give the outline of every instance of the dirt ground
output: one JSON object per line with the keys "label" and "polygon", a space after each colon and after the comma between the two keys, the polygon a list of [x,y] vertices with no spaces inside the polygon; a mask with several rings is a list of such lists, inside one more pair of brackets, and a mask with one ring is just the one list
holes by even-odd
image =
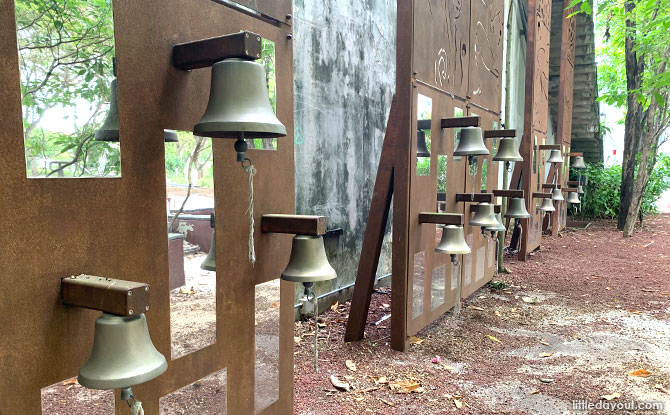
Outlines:
{"label": "dirt ground", "polygon": [[[643,228],[630,238],[624,240],[613,222],[596,221],[584,230],[565,230],[560,237],[544,237],[541,248],[525,262],[518,262],[515,255],[506,256],[506,265],[512,272],[494,277],[505,282],[507,287],[499,290],[487,285],[465,301],[460,318],[448,313],[420,332],[407,353],[395,352],[389,348],[390,323],[372,324],[390,313],[390,289],[381,289],[373,295],[365,340],[354,343],[342,343],[349,304],[337,306],[320,317],[319,373],[314,373],[312,366],[311,323],[296,323],[295,372],[295,414],[488,414],[670,414],[670,216],[647,219]],[[664,410],[602,409],[580,410],[581,400],[597,405],[657,401],[666,405]],[[352,388],[347,392],[333,386],[331,375]],[[355,371],[347,367],[347,359],[356,365]],[[634,371],[647,377],[629,375]]]}

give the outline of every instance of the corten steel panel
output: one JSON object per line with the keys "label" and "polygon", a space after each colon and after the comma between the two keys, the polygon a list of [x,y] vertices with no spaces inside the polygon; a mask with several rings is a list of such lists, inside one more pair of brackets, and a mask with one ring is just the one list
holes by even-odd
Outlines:
{"label": "corten steel panel", "polygon": [[215,0],[211,0],[220,3],[225,4],[225,2],[234,3],[253,10],[253,11],[261,13],[264,17],[268,17],[277,21],[275,24],[279,25],[279,22],[290,25],[292,22],[292,0]]}
{"label": "corten steel panel", "polygon": [[[543,173],[544,165],[542,158],[544,152],[536,149],[536,145],[544,144],[546,135],[548,104],[548,83],[551,0],[529,0],[526,65],[526,88],[524,108],[524,128],[519,152],[524,159],[522,164],[521,173],[522,188],[526,193],[526,205],[528,212],[532,215],[530,219],[521,219],[523,230],[519,252],[519,260],[526,260],[527,254],[537,248],[540,243],[542,227],[540,214],[535,201],[529,196],[534,192],[539,191],[537,186],[544,177]],[[542,161],[537,164],[533,154]],[[535,162],[535,170],[532,168]]]}
{"label": "corten steel panel", "polygon": [[[172,44],[248,29],[276,43],[277,113],[289,132],[293,131],[292,45],[285,31],[208,0],[166,0],[152,8],[131,0],[115,0],[114,7],[121,145],[122,178],[108,179],[26,179],[13,1],[0,2],[0,99],[3,103],[0,119],[0,180],[3,190],[0,207],[6,215],[5,235],[10,235],[0,257],[0,326],[4,329],[0,341],[0,396],[0,414],[40,414],[40,389],[75,375],[88,356],[93,338],[93,324],[99,313],[60,305],[60,277],[83,273],[149,283],[152,291],[152,306],[147,318],[153,343],[163,355],[170,356],[170,315],[167,235],[165,225],[165,170],[163,128],[190,130],[203,112],[209,91],[210,70],[183,72],[169,66]],[[259,226],[262,213],[294,213],[293,138],[279,138],[278,151],[248,151],[258,170],[255,180],[256,254],[258,259],[254,268],[247,260],[248,218],[245,214],[248,202],[248,178],[237,164],[231,140],[213,140],[217,228],[217,343],[168,363],[168,371],[157,379],[134,388],[148,415],[157,415],[159,398],[220,369],[227,368],[229,379],[228,413],[252,414],[254,410],[254,284],[278,277],[289,257],[291,235],[262,235]],[[263,413],[283,414],[292,412],[293,346],[293,286],[282,282],[281,308],[280,371],[280,400]],[[125,403],[117,400],[116,414],[127,414]]]}
{"label": "corten steel panel", "polygon": [[461,98],[466,99],[471,50],[470,45],[470,0],[415,0],[414,5],[414,38],[412,60],[414,75],[417,81],[433,86]]}
{"label": "corten steel panel", "polygon": [[471,5],[469,83],[468,96],[473,104],[498,114],[501,109],[501,92],[502,60],[504,24],[504,2],[499,0],[472,0]]}

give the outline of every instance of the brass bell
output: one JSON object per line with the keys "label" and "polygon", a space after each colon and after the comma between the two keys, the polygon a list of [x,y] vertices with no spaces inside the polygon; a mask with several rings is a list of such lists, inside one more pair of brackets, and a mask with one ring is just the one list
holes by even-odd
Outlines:
{"label": "brass bell", "polygon": [[425,132],[422,130],[418,130],[417,133],[417,157],[430,157],[430,153],[427,147],[425,136]]}
{"label": "brass bell", "polygon": [[551,200],[556,201],[564,201],[564,197],[562,195],[561,189],[559,188],[554,188],[552,192],[552,196]]}
{"label": "brass bell", "polygon": [[106,119],[100,129],[95,134],[95,141],[115,142],[120,142],[119,133],[118,102],[117,97],[117,82],[116,78],[112,80],[110,88],[110,104]]}
{"label": "brass bell", "polygon": [[571,192],[568,194],[567,201],[568,203],[575,204],[580,204],[581,202],[577,192]]}
{"label": "brass bell", "polygon": [[201,269],[209,271],[216,271],[216,250],[215,241],[216,243],[215,231],[213,231],[212,236],[212,240],[210,249],[206,257],[203,261],[200,266]]}
{"label": "brass bell", "polygon": [[529,218],[530,214],[526,211],[525,200],[522,198],[510,198],[508,208],[505,214],[505,218],[509,218],[520,219]]}
{"label": "brass bell", "polygon": [[461,254],[467,254],[471,252],[470,248],[467,244],[464,238],[464,231],[463,226],[447,225],[442,227],[442,236],[440,242],[435,249],[435,253],[443,253],[456,255]]}
{"label": "brass bell", "polygon": [[239,133],[246,134],[250,137],[257,138],[280,137],[286,135],[286,128],[277,118],[270,103],[268,90],[266,84],[266,75],[264,67],[260,63],[238,59],[228,59],[215,63],[212,67],[210,94],[207,108],[199,121],[195,124],[193,132],[197,135],[206,137],[227,138],[239,138]]}
{"label": "brass bell", "polygon": [[576,193],[580,194],[584,194],[584,191],[582,186],[581,183],[578,187],[578,192]]}
{"label": "brass bell", "polygon": [[498,151],[492,160],[495,161],[512,162],[523,161],[523,159],[519,152],[515,142],[514,138],[504,138],[499,141]]}
{"label": "brass bell", "polygon": [[552,199],[548,198],[544,198],[540,207],[540,210],[544,212],[554,212],[555,210]]}
{"label": "brass bell", "polygon": [[463,127],[458,134],[459,138],[459,143],[453,154],[455,156],[467,156],[488,155],[490,154],[483,140],[482,131],[480,127]]}
{"label": "brass bell", "polygon": [[549,163],[563,163],[563,159],[561,155],[561,151],[559,150],[551,150],[549,159],[546,161]]}
{"label": "brass bell", "polygon": [[336,278],[336,273],[329,263],[326,255],[323,238],[320,236],[297,235],[293,238],[291,254],[289,262],[286,268],[281,275],[281,279],[288,281],[304,283],[310,283],[330,280]]}
{"label": "brass bell", "polygon": [[585,169],[586,167],[583,156],[575,156],[572,164],[572,168],[577,169]]}
{"label": "brass bell", "polygon": [[144,313],[126,317],[104,313],[95,321],[94,343],[89,358],[79,371],[78,380],[81,385],[93,389],[123,389],[152,380],[166,371],[167,365],[165,357],[157,351],[151,341]]}
{"label": "brass bell", "polygon": [[484,202],[480,203],[476,206],[475,216],[470,220],[469,224],[472,226],[479,226],[483,228],[492,227],[498,224],[494,214],[494,206],[488,203]]}
{"label": "brass bell", "polygon": [[164,132],[164,142],[167,143],[175,143],[179,142],[177,132],[173,130],[165,129]]}
{"label": "brass bell", "polygon": [[494,217],[495,217],[497,223],[495,226],[487,227],[486,227],[485,231],[490,231],[492,234],[496,232],[501,232],[506,230],[506,228],[503,223],[502,218],[500,213],[496,213]]}

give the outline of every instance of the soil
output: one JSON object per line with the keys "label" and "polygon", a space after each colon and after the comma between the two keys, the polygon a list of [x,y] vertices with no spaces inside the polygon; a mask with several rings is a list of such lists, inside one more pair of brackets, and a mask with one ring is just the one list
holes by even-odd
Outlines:
{"label": "soil", "polygon": [[[364,341],[343,344],[343,339],[349,304],[337,305],[319,318],[319,373],[313,371],[312,322],[296,323],[295,368],[295,414],[495,414],[601,414],[613,412],[604,409],[578,410],[582,400],[598,405],[658,401],[666,406],[661,411],[618,409],[615,414],[670,414],[670,216],[659,216],[648,220],[631,238],[623,238],[612,221],[595,221],[585,229],[566,229],[559,237],[543,237],[541,248],[521,263],[511,253],[504,260],[511,273],[495,276],[506,283],[504,290],[485,286],[467,299],[459,318],[449,312],[421,331],[406,353],[390,350],[390,320],[373,324],[390,313],[390,289],[379,289],[373,296]],[[416,391],[409,393],[393,392],[389,384],[401,382]],[[330,380],[333,375],[353,388],[349,392],[336,388]],[[628,374],[639,369],[650,371],[649,377],[636,377]],[[346,366],[347,359],[356,364],[356,372]]]}

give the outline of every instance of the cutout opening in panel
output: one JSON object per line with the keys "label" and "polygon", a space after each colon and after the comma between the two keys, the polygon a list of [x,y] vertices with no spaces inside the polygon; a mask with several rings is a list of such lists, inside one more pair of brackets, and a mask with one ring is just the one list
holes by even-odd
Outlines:
{"label": "cutout opening in panel", "polygon": [[432,270],[432,279],[431,302],[431,311],[434,310],[444,304],[445,300],[446,286],[446,269],[447,265],[442,265]]}
{"label": "cutout opening in panel", "polygon": [[424,313],[424,292],[425,270],[425,250],[414,254],[414,263],[413,267],[414,271],[413,276],[413,295],[412,318],[416,318]]}
{"label": "cutout opening in panel", "polygon": [[160,398],[159,405],[161,415],[210,414],[225,415],[227,412],[227,369],[225,368]]}
{"label": "cutout opening in panel", "polygon": [[486,158],[482,160],[481,175],[481,186],[480,186],[483,191],[487,190],[488,180],[488,159]]}
{"label": "cutout opening in panel", "polygon": [[171,358],[175,359],[215,343],[216,339],[216,272],[210,269],[215,266],[214,253],[209,257],[209,252],[215,244],[212,216],[214,212],[214,189],[212,163],[212,147],[211,138],[195,136],[190,132],[168,130],[165,135],[178,140],[165,143],[166,183],[166,229],[168,233],[168,247],[171,337]]}
{"label": "cutout opening in panel", "polygon": [[[277,108],[276,72],[275,45],[273,41],[261,37],[262,50],[261,57],[257,62],[264,65],[266,77],[266,85],[268,92],[271,105],[276,115]],[[276,136],[271,138],[244,138],[248,145],[248,149],[253,150],[277,150],[278,140]]]}
{"label": "cutout opening in panel", "polygon": [[[460,140],[459,135],[460,130],[461,132],[461,128],[455,128],[454,130],[453,128],[454,140],[454,149],[457,149]],[[462,117],[464,116],[464,112],[462,108],[456,107],[454,109],[454,117]],[[454,161],[460,161],[462,160],[462,156],[455,156],[453,157]]]}
{"label": "cutout opening in panel", "polygon": [[24,142],[27,178],[51,178],[118,177],[121,173],[118,119],[113,58],[114,54],[114,30],[111,0],[92,2],[85,1],[45,2],[30,0],[15,0],[15,6],[20,73]]}
{"label": "cutout opening in panel", "polygon": [[537,136],[534,136],[533,145],[533,149],[532,164],[533,174],[537,174],[537,163],[538,165],[537,154],[538,151],[537,146]]}
{"label": "cutout opening in panel", "polygon": [[258,413],[279,400],[280,323],[280,279],[275,279],[255,286],[255,379],[254,390],[255,412]]}
{"label": "cutout opening in panel", "polygon": [[113,415],[115,410],[115,400],[114,391],[110,390],[103,390],[89,389],[79,384],[76,377],[73,377],[41,389],[41,399],[42,415],[59,415],[63,414],[74,415],[87,415],[92,413]]}
{"label": "cutout opening in panel", "polygon": [[447,179],[448,155],[438,155],[438,163],[437,168],[438,166],[437,173],[438,174],[437,181],[437,192],[446,192],[447,188]]}
{"label": "cutout opening in panel", "polygon": [[[417,123],[416,142],[417,146],[416,161],[416,172],[417,176],[429,176],[431,168],[430,164],[431,160],[431,135],[430,122],[432,115],[432,99],[419,93],[417,100]],[[428,126],[425,125],[427,122]]]}

